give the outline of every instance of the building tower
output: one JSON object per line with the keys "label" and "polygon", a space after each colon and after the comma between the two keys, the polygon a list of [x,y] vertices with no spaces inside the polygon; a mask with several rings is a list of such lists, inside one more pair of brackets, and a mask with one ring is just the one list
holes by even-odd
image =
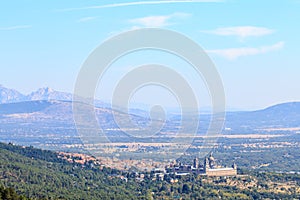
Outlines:
{"label": "building tower", "polygon": [[237,167],[236,163],[233,163],[232,168],[235,170],[237,170]]}
{"label": "building tower", "polygon": [[211,153],[208,159],[209,161],[209,166],[212,170],[216,165],[215,160],[212,154],[213,153]]}
{"label": "building tower", "polygon": [[193,166],[196,170],[197,169],[199,168],[199,162],[197,157],[196,157],[193,162]]}
{"label": "building tower", "polygon": [[204,172],[206,173],[210,168],[209,161],[208,157],[205,157],[204,164]]}

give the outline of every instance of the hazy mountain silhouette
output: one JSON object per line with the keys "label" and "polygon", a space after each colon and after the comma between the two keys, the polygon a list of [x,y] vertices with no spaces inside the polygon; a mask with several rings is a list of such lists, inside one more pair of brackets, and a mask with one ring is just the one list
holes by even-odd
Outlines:
{"label": "hazy mountain silhouette", "polygon": [[[15,90],[6,88],[1,86],[0,89],[0,113],[0,119],[6,119],[12,127],[15,122],[25,123],[30,117],[30,123],[34,124],[35,122],[46,123],[50,126],[56,126],[55,123],[59,124],[63,123],[74,127],[72,109],[72,93],[59,92],[49,88],[41,88],[34,92],[28,95],[24,95]],[[229,112],[226,113],[226,121],[224,127],[232,133],[251,133],[270,128],[279,128],[300,127],[300,102],[289,102],[271,106],[264,109],[255,111]],[[110,106],[96,99],[95,104],[97,108],[96,113],[99,119],[98,119],[106,128],[116,128],[112,114],[114,112],[121,117],[124,113],[112,110]],[[147,124],[149,121],[149,113],[139,109],[131,109],[130,114],[138,124]],[[208,114],[204,114],[200,117],[203,130],[205,130],[209,123],[210,117]],[[168,127],[172,130],[172,125],[180,123],[180,116],[174,115],[171,119]]]}
{"label": "hazy mountain silhouette", "polygon": [[41,88],[34,92],[26,96],[28,101],[37,100],[56,100],[71,101],[73,96],[71,93],[62,92],[56,91],[48,87],[44,88]]}
{"label": "hazy mountain silhouette", "polygon": [[264,109],[255,111],[237,112],[228,112],[226,116],[226,127],[234,128],[237,129],[237,128],[245,130],[252,131],[255,129],[265,128],[281,128],[296,127],[300,127],[300,102],[290,102],[286,103],[283,103],[271,106]]}
{"label": "hazy mountain silhouette", "polygon": [[18,90],[10,89],[6,88],[1,85],[0,86],[0,103],[10,103],[24,101],[26,98],[26,96],[17,91]]}
{"label": "hazy mountain silhouette", "polygon": [[52,89],[48,87],[44,88],[41,88],[27,95],[21,93],[16,90],[7,88],[0,85],[0,103],[12,103],[25,101],[44,100],[56,100],[71,101],[72,99],[72,93],[60,92]]}

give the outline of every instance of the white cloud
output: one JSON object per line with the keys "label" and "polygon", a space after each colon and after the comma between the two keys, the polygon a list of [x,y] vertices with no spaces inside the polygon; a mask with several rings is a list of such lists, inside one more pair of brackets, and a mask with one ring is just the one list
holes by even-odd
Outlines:
{"label": "white cloud", "polygon": [[167,21],[169,20],[169,16],[148,16],[148,17],[133,19],[129,21],[130,23],[140,25],[147,27],[163,27],[169,25]]}
{"label": "white cloud", "polygon": [[97,9],[109,8],[120,7],[134,6],[143,5],[152,5],[165,4],[169,4],[188,3],[200,3],[219,2],[223,2],[223,0],[159,0],[157,1],[138,1],[122,3],[106,4],[107,5],[92,6],[77,8],[70,8],[58,10],[59,11],[71,11],[80,10]]}
{"label": "white cloud", "polygon": [[206,31],[200,31],[202,32],[209,33],[217,35],[226,36],[236,36],[242,39],[249,37],[256,37],[268,35],[274,33],[275,31],[271,29],[263,27],[247,26],[239,26],[235,27],[229,27],[219,28],[214,30]]}
{"label": "white cloud", "polygon": [[185,18],[191,15],[187,13],[175,13],[170,15],[152,16],[148,16],[146,17],[133,19],[129,20],[129,22],[136,25],[136,26],[149,27],[156,27],[158,28],[167,26],[172,24],[171,20]]}
{"label": "white cloud", "polygon": [[240,57],[244,56],[248,56],[262,54],[274,51],[279,50],[283,48],[285,43],[282,41],[270,46],[264,46],[256,48],[237,48],[223,49],[213,50],[209,50],[206,52],[216,54],[226,58],[230,60],[234,60]]}
{"label": "white cloud", "polygon": [[80,19],[79,18],[78,22],[85,22],[90,21],[96,19],[96,17],[85,17]]}
{"label": "white cloud", "polygon": [[19,25],[17,26],[4,27],[0,27],[0,31],[8,31],[12,30],[25,29],[33,27],[29,25]]}

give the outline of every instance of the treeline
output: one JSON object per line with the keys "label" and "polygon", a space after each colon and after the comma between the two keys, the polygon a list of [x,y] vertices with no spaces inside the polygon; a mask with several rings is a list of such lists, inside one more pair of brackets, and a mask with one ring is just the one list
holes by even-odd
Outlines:
{"label": "treeline", "polygon": [[32,158],[49,162],[64,163],[66,163],[66,161],[62,159],[58,158],[57,154],[55,152],[47,150],[43,150],[35,148],[31,146],[28,147],[15,145],[11,143],[6,144],[0,142],[0,149],[4,149],[14,153],[16,153],[23,156],[28,158]]}

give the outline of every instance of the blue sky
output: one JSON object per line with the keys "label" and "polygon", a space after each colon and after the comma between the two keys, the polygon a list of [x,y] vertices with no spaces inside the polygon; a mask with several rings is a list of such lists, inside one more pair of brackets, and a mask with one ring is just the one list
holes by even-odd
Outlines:
{"label": "blue sky", "polygon": [[[299,55],[300,35],[300,1],[294,0],[271,1],[241,0],[207,1],[178,1],[174,0],[148,1],[110,1],[106,0],[98,1],[36,1],[31,0],[15,1],[5,1],[0,1],[0,84],[27,93],[42,87],[48,86],[58,90],[72,92],[80,67],[91,51],[108,38],[123,31],[146,27],[167,28],[184,34],[201,45],[206,50],[218,69],[225,88],[227,106],[235,108],[248,109],[262,108],[273,104],[290,101],[300,101],[300,59]],[[97,93],[99,99],[109,99],[115,83],[127,70],[144,62],[148,63],[152,61],[172,65],[188,79],[193,84],[197,84],[197,77],[193,77],[193,72],[186,69],[190,67],[179,59],[158,52],[145,52],[131,55],[115,63],[100,83]],[[203,100],[201,106],[209,105],[209,97],[203,84],[194,86],[195,90]],[[136,102],[145,102],[142,94]],[[145,92],[155,91],[155,88],[149,88]],[[170,100],[160,100],[165,101],[170,104]]]}

